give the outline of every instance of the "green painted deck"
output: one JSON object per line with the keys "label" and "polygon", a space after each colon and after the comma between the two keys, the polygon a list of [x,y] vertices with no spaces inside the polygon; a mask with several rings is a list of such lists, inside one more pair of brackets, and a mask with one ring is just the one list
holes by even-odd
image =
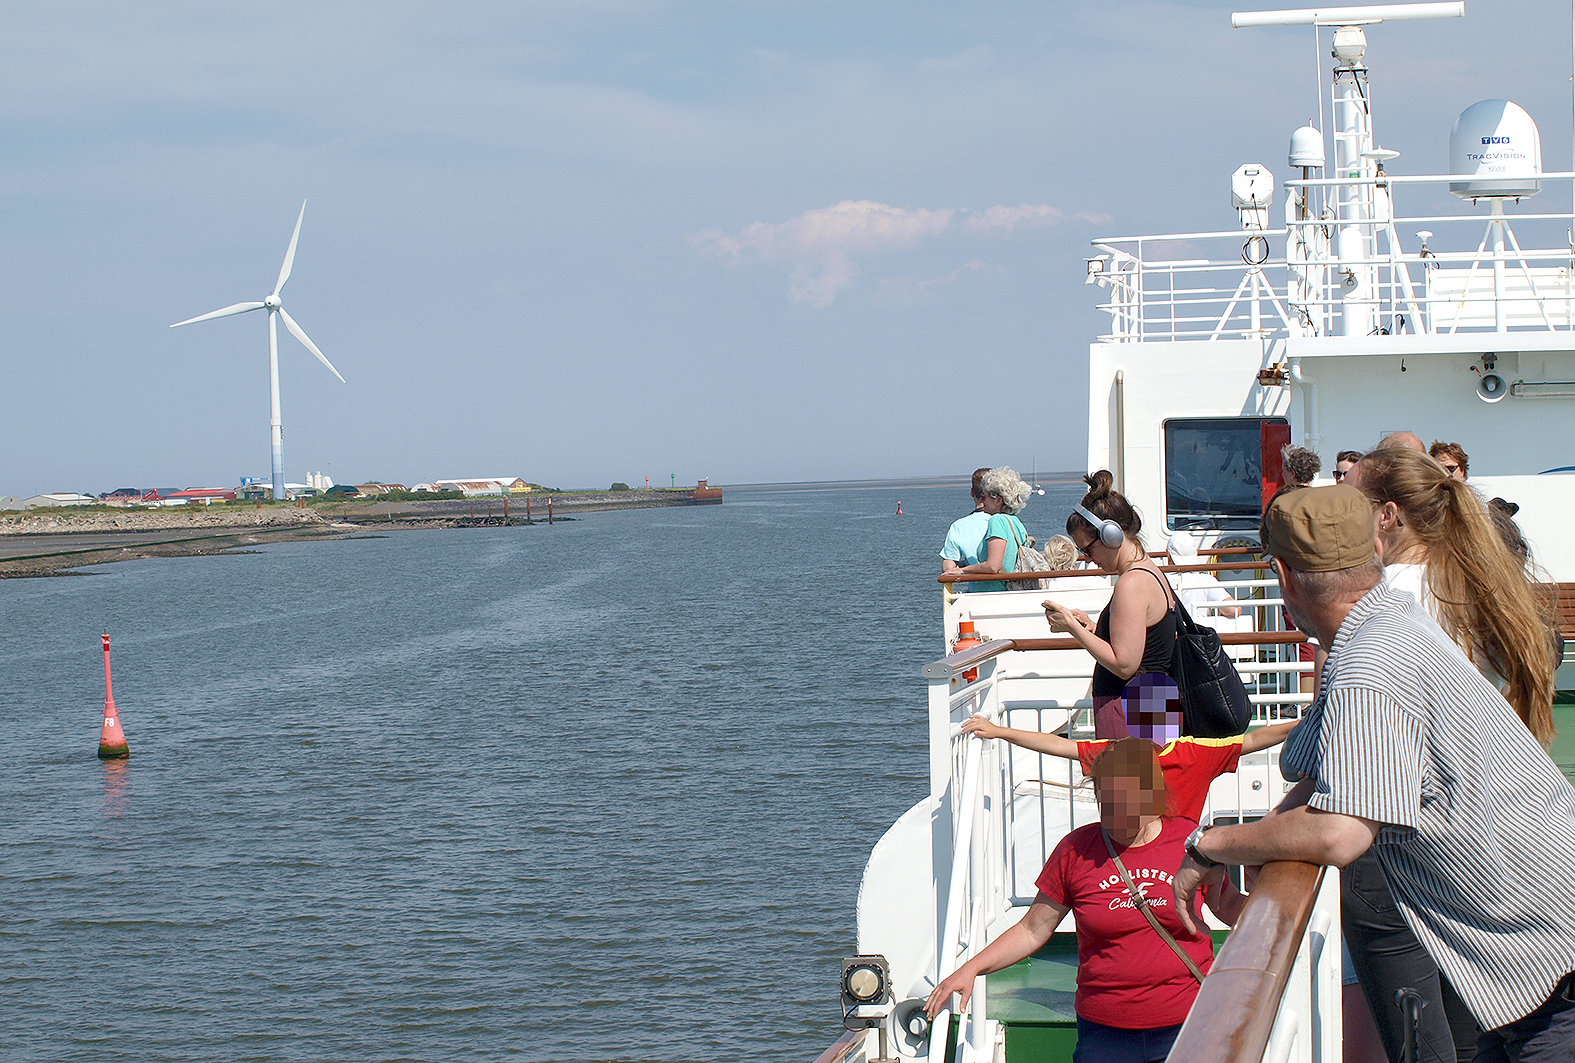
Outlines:
{"label": "green painted deck", "polygon": [[1552,709],[1553,721],[1558,734],[1549,751],[1552,758],[1570,780],[1575,785],[1575,702],[1566,701],[1554,705]]}
{"label": "green painted deck", "polygon": [[[1077,955],[1075,934],[1062,933],[1054,935],[1047,945],[1018,964],[987,976],[988,1016],[1006,1025],[1006,1059],[1011,1063],[1064,1063],[1071,1059],[1076,1040],[1076,1018],[1074,1010]],[[1216,953],[1226,937],[1227,931],[1214,931]]]}

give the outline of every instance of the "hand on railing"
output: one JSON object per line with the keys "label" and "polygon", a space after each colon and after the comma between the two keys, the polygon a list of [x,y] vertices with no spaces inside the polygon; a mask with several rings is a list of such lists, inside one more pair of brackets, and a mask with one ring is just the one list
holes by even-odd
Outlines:
{"label": "hand on railing", "polygon": [[1226,869],[1222,864],[1206,869],[1189,855],[1183,860],[1172,881],[1172,889],[1176,907],[1176,914],[1188,934],[1197,934],[1207,930],[1197,908],[1198,894],[1219,887],[1219,880],[1225,876]]}
{"label": "hand on railing", "polygon": [[986,740],[1000,738],[1005,736],[1007,729],[995,723],[980,715],[971,715],[961,723],[960,735],[976,734],[979,738]]}
{"label": "hand on railing", "polygon": [[964,1012],[972,995],[975,975],[971,973],[969,964],[964,964],[933,989],[926,1001],[925,1009],[927,1014],[933,1018],[944,1011],[959,1015]]}

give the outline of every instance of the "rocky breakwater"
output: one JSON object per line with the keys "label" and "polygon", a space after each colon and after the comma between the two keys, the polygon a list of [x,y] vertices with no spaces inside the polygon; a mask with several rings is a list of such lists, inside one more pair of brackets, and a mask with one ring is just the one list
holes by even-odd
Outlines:
{"label": "rocky breakwater", "polygon": [[333,525],[318,512],[291,506],[216,506],[187,509],[66,511],[61,509],[35,510],[0,518],[0,578],[58,575],[79,567],[131,559],[230,553],[265,543],[330,538],[354,528]]}
{"label": "rocky breakwater", "polygon": [[51,535],[100,532],[134,532],[224,529],[263,526],[326,525],[325,518],[314,510],[290,507],[253,508],[204,506],[152,509],[76,512],[61,508],[27,511],[11,516],[0,517],[0,535]]}

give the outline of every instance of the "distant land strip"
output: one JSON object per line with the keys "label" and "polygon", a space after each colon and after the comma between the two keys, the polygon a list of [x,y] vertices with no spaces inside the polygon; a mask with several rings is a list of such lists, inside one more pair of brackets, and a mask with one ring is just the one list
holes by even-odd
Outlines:
{"label": "distant land strip", "polygon": [[[408,503],[352,502],[311,506],[272,504],[256,507],[237,505],[75,512],[65,507],[32,510],[0,518],[0,579],[82,574],[72,571],[86,566],[153,557],[183,557],[233,553],[272,543],[334,539],[371,531],[543,524],[549,522],[548,494],[531,494],[528,506],[523,496],[499,497]],[[673,507],[694,504],[692,488],[643,491],[551,493],[551,520],[573,520],[576,514],[613,509]]]}

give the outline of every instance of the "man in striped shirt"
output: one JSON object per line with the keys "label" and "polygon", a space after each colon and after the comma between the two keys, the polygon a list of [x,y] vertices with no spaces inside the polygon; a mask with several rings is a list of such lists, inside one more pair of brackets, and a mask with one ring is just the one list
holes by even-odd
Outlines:
{"label": "man in striped shirt", "polygon": [[[1477,1060],[1575,1061],[1575,791],[1494,688],[1410,596],[1385,588],[1374,552],[1371,507],[1359,491],[1344,485],[1293,492],[1276,499],[1264,516],[1262,534],[1292,619],[1330,649],[1323,691],[1281,752],[1281,767],[1305,778],[1272,816],[1253,824],[1212,828],[1194,835],[1175,879],[1179,913],[1190,916],[1192,895],[1219,865],[1295,860],[1345,867],[1372,847],[1406,922],[1482,1027]],[[1364,982],[1381,957],[1357,956]]]}

